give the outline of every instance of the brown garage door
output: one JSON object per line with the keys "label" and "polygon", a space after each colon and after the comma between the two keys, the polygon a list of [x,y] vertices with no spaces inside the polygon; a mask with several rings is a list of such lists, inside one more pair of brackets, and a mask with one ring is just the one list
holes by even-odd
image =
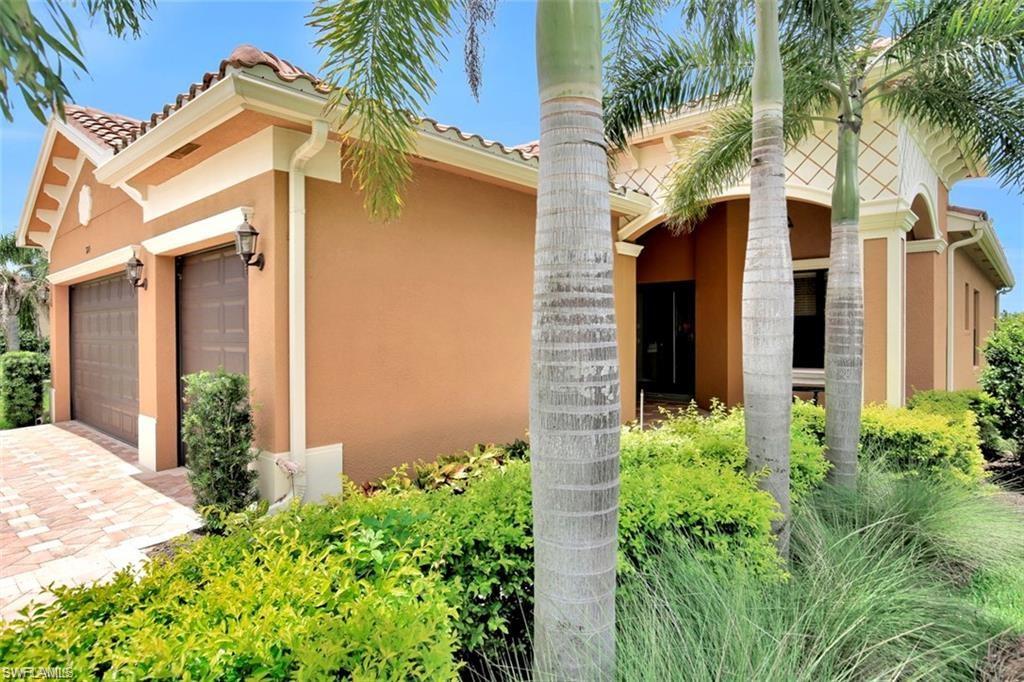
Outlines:
{"label": "brown garage door", "polygon": [[71,318],[71,355],[72,417],[128,443],[136,446],[138,434],[138,375],[137,298],[135,289],[131,287],[123,275],[72,286],[70,302]]}
{"label": "brown garage door", "polygon": [[178,320],[179,370],[181,376],[204,370],[215,370],[222,367],[227,371],[248,374],[248,290],[245,266],[231,247],[181,257],[178,261]]}

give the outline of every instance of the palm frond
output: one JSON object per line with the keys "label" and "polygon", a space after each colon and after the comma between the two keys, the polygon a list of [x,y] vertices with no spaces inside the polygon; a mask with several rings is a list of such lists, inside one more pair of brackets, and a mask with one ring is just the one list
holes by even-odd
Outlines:
{"label": "palm frond", "polygon": [[999,82],[1009,73],[1019,79],[1024,78],[1024,6],[1020,0],[903,0],[894,17],[894,43],[886,50],[885,60],[893,77],[899,78],[905,74],[919,74],[928,79],[941,78],[956,80],[983,78]]}
{"label": "palm frond", "polygon": [[986,162],[990,172],[1004,184],[1024,186],[1024,85],[1019,78],[1008,78],[999,83],[989,79],[968,80],[946,77],[940,69],[932,75],[916,74],[881,92],[878,100],[894,113],[921,124],[948,129],[966,155]]}
{"label": "palm frond", "polygon": [[694,106],[713,106],[736,102],[746,96],[749,90],[753,64],[753,49],[750,40],[740,41],[728,55],[722,55],[707,41],[666,38],[660,51],[638,56],[632,70],[622,76],[605,95],[604,106],[606,136],[612,145],[619,148],[624,147],[629,135],[639,131],[645,124],[661,122],[684,108]]}
{"label": "palm frond", "polygon": [[672,231],[677,233],[691,230],[706,214],[711,199],[727,188],[739,182],[749,170],[752,138],[752,109],[749,98],[741,104],[715,113],[710,124],[711,130],[707,136],[690,138],[689,149],[682,150],[682,160],[673,168],[668,192],[664,204]]}
{"label": "palm frond", "polygon": [[449,33],[451,20],[450,3],[445,0],[319,0],[309,15],[309,23],[316,31],[315,46],[324,53],[323,77],[332,87],[326,112],[339,112],[338,126],[345,138],[342,147],[343,162],[364,199],[364,207],[372,217],[386,219],[397,217],[403,205],[402,190],[413,173],[408,155],[412,150],[418,113],[425,105],[437,86],[432,71],[447,57],[443,40]]}
{"label": "palm frond", "polygon": [[[16,87],[28,109],[36,119],[45,124],[48,109],[63,117],[64,104],[71,97],[65,79],[65,66],[76,72],[87,73],[78,31],[68,12],[69,3],[53,0],[31,3],[24,0],[6,0],[0,3],[0,112],[8,121],[13,120],[13,108],[10,98],[11,90]],[[148,17],[155,0],[85,0],[85,10],[91,17],[102,16],[111,34],[120,37],[129,33],[138,38],[143,23]],[[42,21],[37,13],[41,8],[48,16],[48,21]]]}
{"label": "palm frond", "polygon": [[493,25],[497,0],[463,0],[466,25],[466,33],[464,45],[464,66],[468,83],[472,94],[479,101],[479,92],[482,82],[482,66],[484,49],[481,38],[485,31]]}

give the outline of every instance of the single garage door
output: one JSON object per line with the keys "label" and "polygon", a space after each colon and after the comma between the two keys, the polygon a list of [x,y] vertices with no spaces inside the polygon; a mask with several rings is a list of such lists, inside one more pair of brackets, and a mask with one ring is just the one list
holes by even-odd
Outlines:
{"label": "single garage door", "polygon": [[123,275],[71,286],[70,306],[72,418],[80,421],[132,445],[137,445],[138,431],[138,376],[137,293]]}
{"label": "single garage door", "polygon": [[[248,292],[246,268],[232,246],[182,257],[178,261],[178,332],[180,377],[203,370],[213,371],[221,367],[231,372],[248,374]],[[183,461],[183,451],[178,457]]]}

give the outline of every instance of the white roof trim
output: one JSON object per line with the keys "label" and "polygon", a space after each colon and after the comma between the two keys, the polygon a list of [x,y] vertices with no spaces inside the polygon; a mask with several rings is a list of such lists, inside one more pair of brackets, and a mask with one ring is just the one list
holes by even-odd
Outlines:
{"label": "white roof trim", "polygon": [[[32,218],[36,214],[35,205],[41,189],[44,193],[58,201],[59,209],[45,209],[57,211],[57,221],[49,231],[49,244],[43,244],[43,248],[49,250],[69,201],[71,191],[76,183],[85,158],[98,167],[113,156],[112,151],[104,148],[77,129],[56,117],[51,117],[44,132],[43,143],[36,161],[23,208],[16,232],[16,243],[23,247],[27,246],[28,228]],[[80,152],[75,159],[67,159],[60,157],[51,158],[52,148],[58,132],[79,148]],[[51,164],[60,172],[69,177],[69,183],[63,186],[50,183],[43,187],[43,177]],[[63,199],[56,196],[63,193]]]}

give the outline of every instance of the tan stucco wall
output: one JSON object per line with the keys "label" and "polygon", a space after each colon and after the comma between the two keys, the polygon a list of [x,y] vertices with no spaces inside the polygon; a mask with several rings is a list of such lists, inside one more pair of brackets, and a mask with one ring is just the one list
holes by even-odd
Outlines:
{"label": "tan stucco wall", "polygon": [[905,396],[910,397],[915,391],[945,388],[946,308],[946,253],[929,252],[907,253],[906,294],[906,338],[905,353],[906,369]]}
{"label": "tan stucco wall", "polygon": [[978,300],[979,345],[983,345],[985,340],[994,327],[996,311],[996,288],[993,284],[970,258],[964,249],[959,249],[954,256],[954,314],[953,319],[954,347],[954,389],[976,388],[981,369],[984,364],[984,356],[978,352],[978,366],[974,365],[974,346],[972,329],[974,317],[973,294],[976,289],[979,293]]}
{"label": "tan stucco wall", "polygon": [[[524,436],[527,427],[535,206],[534,196],[420,166],[406,191],[403,218],[387,224],[371,223],[347,179],[342,184],[307,180],[307,432],[309,447],[343,442],[345,474],[358,481],[380,476],[401,463],[468,448],[479,442],[503,442]],[[620,332],[624,417],[631,414],[634,357],[635,293],[632,258],[617,255],[615,280]]]}
{"label": "tan stucco wall", "polygon": [[[261,233],[259,247],[268,262],[263,271],[250,270],[249,291],[250,380],[256,408],[257,445],[274,453],[288,450],[287,377],[287,193],[285,173],[268,172],[144,224],[140,207],[123,192],[95,182],[93,167],[87,163],[74,190],[51,253],[51,273],[128,245],[139,245],[145,239],[239,206],[253,207],[253,222]],[[139,290],[139,414],[156,418],[156,466],[160,469],[177,466],[177,390],[174,256],[215,246],[205,242],[159,258],[139,247],[138,254],[145,264],[146,290]],[[70,384],[67,346],[67,286],[54,286],[54,384],[58,419],[70,417],[69,398]],[[92,217],[87,226],[79,223],[77,202],[83,184],[91,185],[93,200]],[[231,241],[228,237],[214,241],[221,243]],[[94,279],[101,272],[82,279]]]}
{"label": "tan stucco wall", "polygon": [[884,403],[886,398],[886,375],[887,293],[889,284],[887,270],[887,239],[864,239],[863,247],[864,307],[865,314],[864,327],[864,398],[866,403]]}
{"label": "tan stucco wall", "polygon": [[[742,283],[750,202],[744,199],[720,203],[711,207],[705,219],[691,232],[674,236],[666,226],[654,227],[637,242],[644,246],[637,263],[637,283],[650,283],[694,280],[696,304],[696,400],[705,408],[714,398],[731,405],[743,402],[741,317]],[[829,210],[823,207],[791,200],[786,208],[794,227],[790,230],[791,250],[795,259],[823,258],[828,256],[830,231]]]}

